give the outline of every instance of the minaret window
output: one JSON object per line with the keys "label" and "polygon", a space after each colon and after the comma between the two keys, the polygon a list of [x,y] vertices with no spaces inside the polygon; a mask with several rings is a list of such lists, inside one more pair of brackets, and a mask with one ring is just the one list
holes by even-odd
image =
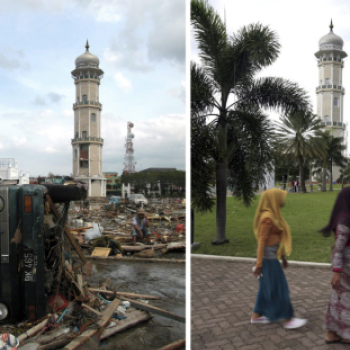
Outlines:
{"label": "minaret window", "polygon": [[337,97],[335,97],[333,103],[334,101],[334,106],[337,107],[339,107],[339,98]]}
{"label": "minaret window", "polygon": [[85,139],[87,138],[87,131],[82,131],[82,138]]}
{"label": "minaret window", "polygon": [[77,131],[75,134],[75,135],[76,140],[79,136]]}
{"label": "minaret window", "polygon": [[91,122],[96,122],[96,115],[97,114],[93,113],[91,115]]}
{"label": "minaret window", "polygon": [[331,84],[330,79],[331,78],[326,78],[325,80],[325,84],[328,85],[330,85]]}
{"label": "minaret window", "polygon": [[326,122],[330,122],[330,116],[326,115],[324,117],[324,121]]}
{"label": "minaret window", "polygon": [[88,99],[87,95],[83,95],[82,98],[82,100],[85,104],[88,100]]}
{"label": "minaret window", "polygon": [[79,96],[77,96],[76,101],[79,102]]}
{"label": "minaret window", "polygon": [[78,154],[77,150],[74,150],[74,158],[77,159],[78,158]]}

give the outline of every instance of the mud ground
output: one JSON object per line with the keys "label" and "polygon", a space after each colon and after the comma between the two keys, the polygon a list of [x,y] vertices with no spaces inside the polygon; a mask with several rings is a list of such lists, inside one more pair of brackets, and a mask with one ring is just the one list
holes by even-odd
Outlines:
{"label": "mud ground", "polygon": [[[151,300],[149,304],[177,314],[181,316],[185,317],[185,264],[179,263],[175,264],[159,263],[129,262],[123,262],[118,261],[105,264],[94,264],[91,277],[84,276],[90,285],[97,286],[102,283],[109,277],[111,281],[109,286],[114,290],[134,293],[149,294],[162,297],[162,300]],[[180,322],[156,315],[152,319],[139,325],[102,341],[98,349],[111,350],[155,350],[178,340],[185,338],[185,324]]]}

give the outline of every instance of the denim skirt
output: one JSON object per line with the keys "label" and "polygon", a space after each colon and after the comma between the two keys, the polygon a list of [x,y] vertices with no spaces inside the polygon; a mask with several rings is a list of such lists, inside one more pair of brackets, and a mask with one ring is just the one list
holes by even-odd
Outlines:
{"label": "denim skirt", "polygon": [[289,290],[285,275],[278,259],[265,259],[264,257],[262,264],[262,276],[259,280],[259,289],[254,310],[253,311],[266,317],[271,321],[275,321],[281,319],[288,319],[293,318],[294,312],[289,295]]}

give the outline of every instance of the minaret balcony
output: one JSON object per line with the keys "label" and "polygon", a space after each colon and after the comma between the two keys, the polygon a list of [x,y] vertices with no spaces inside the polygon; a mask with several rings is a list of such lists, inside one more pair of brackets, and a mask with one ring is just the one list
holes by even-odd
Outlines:
{"label": "minaret balcony", "polygon": [[73,139],[71,139],[72,146],[73,144],[88,143],[97,143],[102,144],[104,143],[104,139],[103,138],[91,137],[85,137],[81,138],[77,137]]}
{"label": "minaret balcony", "polygon": [[322,121],[321,124],[325,126],[331,126],[329,127],[335,126],[340,127],[345,129],[346,128],[346,124],[341,122],[336,122],[332,121],[334,122],[328,121],[326,122]]}
{"label": "minaret balcony", "polygon": [[345,93],[345,89],[341,86],[337,85],[333,85],[329,84],[328,85],[324,85],[318,86],[316,88],[316,92],[322,91],[325,90],[338,90],[343,93]]}
{"label": "minaret balcony", "polygon": [[72,78],[73,78],[75,82],[77,82],[81,80],[85,80],[90,79],[90,80],[92,79],[97,81],[100,82],[100,79],[104,76],[101,76],[101,77],[97,75],[87,74],[83,74],[79,76],[73,76],[72,74]]}
{"label": "minaret balcony", "polygon": [[102,104],[98,102],[92,101],[80,101],[82,102],[77,102],[73,104],[73,108],[74,110],[80,107],[97,107],[101,109],[102,109]]}
{"label": "minaret balcony", "polygon": [[337,57],[329,57],[327,58],[322,58],[317,61],[320,62],[325,62],[329,61],[342,62],[342,59]]}

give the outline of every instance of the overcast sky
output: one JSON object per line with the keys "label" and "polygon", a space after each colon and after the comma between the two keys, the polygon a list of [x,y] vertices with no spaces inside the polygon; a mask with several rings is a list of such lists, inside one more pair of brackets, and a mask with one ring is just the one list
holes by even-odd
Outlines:
{"label": "overcast sky", "polygon": [[[296,82],[307,91],[316,113],[316,97],[315,90],[318,83],[318,72],[317,63],[314,53],[318,51],[318,45],[319,39],[330,31],[329,26],[332,17],[334,26],[333,32],[341,37],[344,42],[343,50],[350,54],[350,28],[349,24],[350,12],[350,0],[296,0],[292,1],[278,0],[248,0],[244,1],[232,0],[209,0],[209,2],[223,18],[226,10],[226,17],[227,31],[229,35],[246,25],[259,22],[268,26],[277,33],[281,47],[279,58],[273,65],[262,71],[260,76],[278,76]],[[349,58],[346,57],[343,73],[343,84],[346,93],[344,101],[344,122],[348,123],[348,133],[350,118],[347,113],[350,109],[350,71]],[[191,58],[197,60],[196,44],[192,32],[191,39]],[[272,118],[277,118],[277,114],[271,113]]]}
{"label": "overcast sky", "polygon": [[128,120],[134,122],[136,171],[150,167],[174,167],[185,170],[185,0],[65,0],[57,1],[35,0],[13,0],[2,3],[0,9],[0,79],[1,83],[0,104],[0,158],[16,158],[19,168],[24,171],[28,170],[30,176],[45,175],[49,172],[64,175],[72,174],[72,162],[73,114],[72,105],[75,101],[75,86],[70,72],[75,68],[75,59],[85,51],[85,43],[88,38],[91,53],[98,56],[104,75],[100,87],[100,101],[102,105],[103,170],[122,172],[125,152],[125,141]]}

